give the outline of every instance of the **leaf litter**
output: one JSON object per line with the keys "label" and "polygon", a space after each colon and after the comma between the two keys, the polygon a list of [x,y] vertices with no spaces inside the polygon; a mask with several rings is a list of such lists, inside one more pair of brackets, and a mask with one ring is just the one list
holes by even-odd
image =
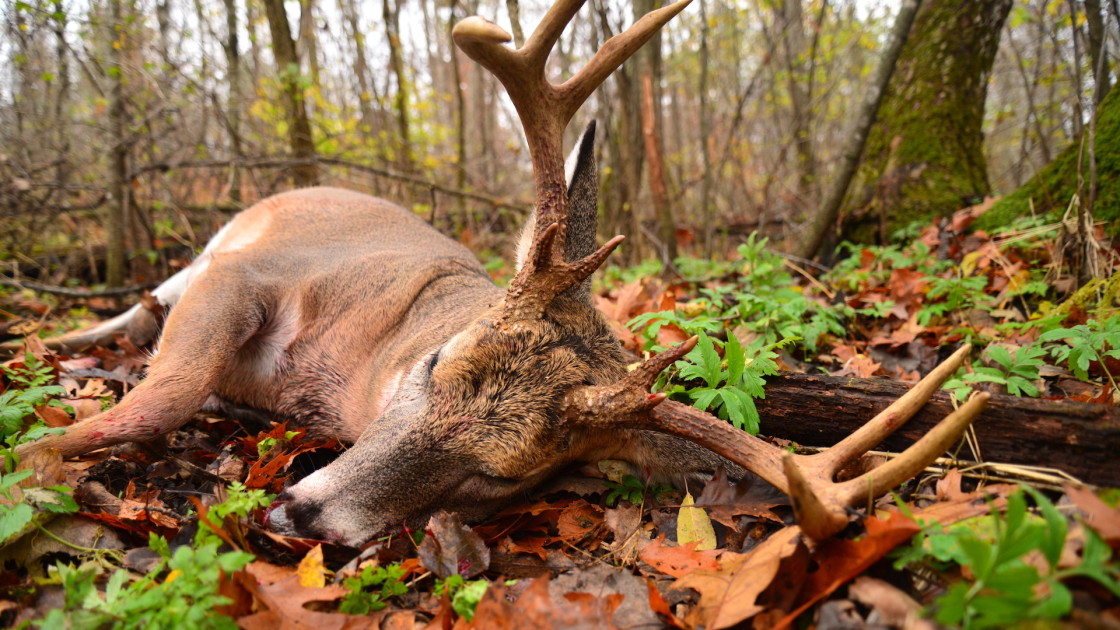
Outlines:
{"label": "leaf litter", "polygon": [[[258,432],[221,417],[203,416],[161,443],[115,449],[77,462],[35,462],[40,477],[26,487],[64,484],[75,488],[80,512],[45,520],[45,532],[7,541],[0,553],[0,618],[9,624],[35,619],[62,605],[75,612],[81,604],[65,603],[50,567],[58,562],[97,571],[96,588],[105,590],[110,571],[124,565],[136,580],[159,563],[148,538],[163,535],[173,550],[192,544],[201,514],[223,541],[222,548],[249,551],[257,559],[222,576],[214,586],[227,602],[216,611],[243,628],[452,628],[829,627],[843,619],[853,627],[929,628],[930,609],[953,581],[967,578],[967,571],[942,565],[894,567],[893,558],[929,526],[980,523],[1005,510],[1017,484],[981,482],[952,470],[934,483],[916,482],[904,495],[875,502],[875,511],[856,510],[850,527],[835,538],[812,545],[793,523],[788,498],[749,474],[733,483],[722,469],[703,487],[660,494],[649,491],[605,505],[611,479],[591,465],[558,480],[479,525],[467,526],[446,511],[434,515],[425,530],[374,541],[360,551],[275,534],[264,527],[264,510],[217,519],[209,508],[229,499],[229,483],[274,493],[331,457],[340,445],[306,439],[302,430],[278,423]],[[870,247],[859,250],[828,278],[839,302],[856,313],[845,336],[824,332],[815,352],[779,352],[782,366],[861,378],[883,376],[911,382],[937,363],[937,345],[976,335],[993,335],[1004,323],[1019,326],[1000,334],[1004,354],[988,352],[962,376],[962,384],[979,388],[1007,388],[1015,371],[1002,369],[1003,381],[966,377],[1014,359],[1019,348],[1038,343],[1039,333],[1024,326],[1023,289],[1032,281],[1030,256],[1049,257],[1045,241],[1009,251],[979,234],[948,238],[952,270]],[[139,382],[145,355],[126,343],[75,357],[55,356],[34,340],[27,348],[65,390],[62,407],[38,407],[34,415],[53,427],[91,416]],[[711,280],[666,282],[641,277],[599,290],[596,300],[627,350],[637,354],[690,337],[687,320],[664,323],[651,335],[627,325],[634,317],[656,312],[701,313],[701,297],[747,272],[734,266]],[[1120,512],[1112,495],[1069,484],[1050,493],[1073,522],[1061,548],[1061,569],[1084,565],[1086,554],[1120,551]],[[1049,396],[1115,403],[1117,394],[1105,376],[1109,360],[1083,360],[1071,338],[1072,361],[1047,363],[1029,383]],[[1104,624],[1120,622],[1120,595],[1088,582],[1074,581],[1080,601],[1095,602],[1095,611],[1077,611]],[[339,612],[358,583],[373,606],[364,616]],[[982,309],[976,310],[977,297],[951,287],[954,276],[984,278]],[[744,344],[767,331],[736,326]],[[944,235],[927,227],[918,242],[941,243]],[[1072,308],[1070,325],[1087,325],[1088,312]],[[821,305],[829,302],[806,285],[801,293]],[[191,580],[173,572],[156,576],[157,581]],[[25,367],[24,356],[4,363],[10,370]],[[947,298],[958,300],[949,309],[935,308]],[[1040,555],[1029,561],[1047,567]]]}

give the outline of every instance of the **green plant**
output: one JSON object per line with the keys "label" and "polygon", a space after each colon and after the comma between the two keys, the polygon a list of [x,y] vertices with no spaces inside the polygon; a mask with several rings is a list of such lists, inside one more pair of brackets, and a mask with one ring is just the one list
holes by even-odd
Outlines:
{"label": "green plant", "polygon": [[655,484],[651,486],[634,476],[626,473],[619,482],[609,480],[605,482],[608,488],[608,492],[604,500],[608,507],[612,507],[617,504],[620,499],[624,499],[635,505],[642,504],[647,491],[656,499],[662,495],[673,490],[672,486],[661,484]]}
{"label": "green plant", "polygon": [[1033,382],[1039,378],[1039,366],[1043,365],[1042,357],[1046,355],[1046,350],[1037,344],[1017,347],[1013,356],[1004,346],[994,345],[987,347],[986,355],[996,363],[998,367],[973,367],[974,372],[960,374],[946,381],[943,388],[952,392],[958,400],[964,401],[972,391],[972,386],[982,382],[993,383],[1005,386],[1009,394],[1017,396],[1025,396],[1035,397],[1039,395],[1039,391]]}
{"label": "green plant", "polygon": [[1098,362],[1102,371],[1111,383],[1114,391],[1118,388],[1113,374],[1108,370],[1107,359],[1120,359],[1120,315],[1115,315],[1105,320],[1091,319],[1084,324],[1068,328],[1059,328],[1046,331],[1039,338],[1040,343],[1061,340],[1066,343],[1051,347],[1051,354],[1057,361],[1067,363],[1078,379],[1088,380],[1088,370],[1093,362]]}
{"label": "green plant", "polygon": [[22,431],[24,419],[34,414],[35,408],[44,405],[60,407],[71,413],[71,408],[50,397],[66,394],[65,388],[55,385],[47,385],[53,378],[51,367],[43,363],[28,351],[25,358],[23,367],[14,369],[0,366],[1,370],[10,382],[9,389],[0,395],[0,440]]}
{"label": "green plant", "polygon": [[[1025,486],[1009,496],[1005,513],[1000,515],[994,506],[989,516],[945,529],[938,524],[925,527],[909,546],[896,551],[896,568],[929,561],[942,568],[958,565],[964,569],[962,579],[952,584],[935,602],[937,623],[971,629],[1007,627],[1028,619],[1058,619],[1069,613],[1073,597],[1062,581],[1077,577],[1092,579],[1120,598],[1120,566],[1111,561],[1111,548],[1094,532],[1086,527],[1081,562],[1071,568],[1061,568],[1059,564],[1068,533],[1067,521],[1050,501],[1037,490]],[[1042,516],[1035,516],[1028,512],[1026,495],[1030,495]],[[1045,568],[1040,562],[1028,561],[1028,555],[1036,553],[1045,560]]]}
{"label": "green plant", "polygon": [[343,585],[351,591],[342,600],[339,611],[347,614],[364,615],[385,608],[389,599],[407,593],[407,587],[402,580],[406,572],[398,563],[384,566],[365,566],[360,574],[343,580]]}
{"label": "green plant", "polygon": [[[450,597],[452,608],[456,614],[469,622],[473,619],[476,608],[490,586],[490,582],[483,579],[467,581],[460,575],[452,575],[445,579],[437,580],[434,589],[436,593],[445,593]],[[518,580],[506,580],[504,585],[509,586],[515,584]]]}
{"label": "green plant", "polygon": [[930,283],[930,288],[926,298],[941,298],[941,301],[934,303],[927,302],[918,312],[918,323],[923,326],[927,326],[933,317],[943,315],[948,312],[955,312],[980,306],[981,302],[985,298],[984,291],[988,283],[988,279],[985,275],[965,277],[955,275],[950,278],[943,278],[935,276],[929,276],[925,280]]}
{"label": "green plant", "polygon": [[[109,577],[104,592],[97,590],[97,567],[73,567],[59,562],[54,568],[56,579],[64,586],[65,608],[54,610],[36,624],[45,628],[67,627],[78,628],[110,626],[123,629],[140,628],[147,630],[186,628],[237,628],[233,620],[218,613],[216,608],[232,602],[229,598],[219,595],[218,590],[223,574],[230,574],[243,568],[255,558],[252,554],[242,551],[220,551],[225,542],[205,524],[200,524],[193,545],[183,545],[172,551],[166,538],[154,533],[149,535],[149,547],[161,557],[161,561],[145,575],[131,582],[132,574],[120,568]],[[209,508],[207,519],[216,524],[228,516],[245,517],[253,510],[268,504],[271,498],[260,490],[248,490],[236,483],[229,487],[229,499]]]}
{"label": "green plant", "polygon": [[676,364],[678,378],[702,383],[694,386],[675,385],[664,391],[673,396],[686,399],[695,407],[704,410],[713,410],[718,416],[755,435],[759,429],[759,416],[753,399],[764,397],[764,376],[777,374],[776,349],[797,339],[788,339],[767,345],[760,337],[744,349],[733,333],[728,333],[728,340],[723,346],[725,356],[721,359],[711,338],[701,332],[695,348]]}
{"label": "green plant", "polygon": [[297,431],[286,431],[283,438],[266,437],[260,440],[257,444],[258,457],[263,459],[277,446],[285,446],[300,433]]}

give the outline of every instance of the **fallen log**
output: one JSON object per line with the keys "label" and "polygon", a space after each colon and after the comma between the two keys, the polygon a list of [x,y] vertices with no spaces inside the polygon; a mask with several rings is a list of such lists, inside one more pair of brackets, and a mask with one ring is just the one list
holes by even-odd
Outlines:
{"label": "fallen log", "polygon": [[[1105,405],[993,395],[982,414],[973,424],[984,461],[1057,468],[1090,484],[1118,487],[1120,481],[1120,408]],[[908,390],[910,385],[886,379],[865,379],[784,373],[767,379],[766,398],[756,402],[762,419],[760,434],[793,441],[804,446],[831,446],[845,437]],[[899,452],[924,434],[953,409],[949,395],[942,391],[903,427],[881,444],[880,449]]]}

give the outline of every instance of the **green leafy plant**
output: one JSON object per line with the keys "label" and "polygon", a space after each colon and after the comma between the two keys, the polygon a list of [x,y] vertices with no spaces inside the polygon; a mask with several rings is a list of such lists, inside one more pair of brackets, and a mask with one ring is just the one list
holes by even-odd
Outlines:
{"label": "green leafy plant", "polygon": [[56,385],[47,385],[53,378],[51,367],[44,364],[29,352],[26,356],[23,367],[14,369],[0,366],[4,374],[10,382],[9,389],[0,394],[0,439],[4,439],[22,430],[24,420],[34,414],[35,408],[44,405],[54,406],[66,409],[68,413],[72,412],[71,408],[51,398],[65,394],[65,389]]}
{"label": "green leafy plant", "polygon": [[1039,368],[1043,363],[1042,357],[1046,355],[1046,350],[1037,344],[1017,347],[1013,356],[1005,346],[994,345],[987,347],[986,354],[998,365],[994,367],[978,366],[973,368],[974,372],[962,373],[946,381],[943,388],[952,392],[960,402],[966,399],[976,384],[985,382],[1004,385],[1010,395],[1036,397],[1040,392],[1033,382],[1039,378]]}
{"label": "green leafy plant", "polygon": [[1091,319],[1084,324],[1066,328],[1055,328],[1042,333],[1039,338],[1040,342],[1063,341],[1064,343],[1051,347],[1051,354],[1057,361],[1066,363],[1078,379],[1088,380],[1088,372],[1093,362],[1098,362],[1102,371],[1111,383],[1114,390],[1118,388],[1114,376],[1107,368],[1107,359],[1120,359],[1120,315],[1115,315],[1105,320]]}
{"label": "green leafy plant", "polygon": [[985,297],[984,290],[988,283],[988,278],[984,276],[961,276],[955,275],[950,278],[943,278],[935,276],[929,276],[925,280],[930,283],[930,289],[926,296],[929,300],[940,298],[938,302],[927,302],[918,312],[918,323],[926,327],[935,316],[942,316],[947,313],[960,311],[980,306]]}
{"label": "green leafy plant", "polygon": [[406,572],[398,563],[384,566],[367,566],[357,575],[343,580],[343,585],[351,591],[342,599],[339,610],[345,614],[364,615],[385,608],[389,599],[407,593],[407,587],[402,580]]}
{"label": "green leafy plant", "polygon": [[[445,579],[437,580],[434,589],[436,593],[446,593],[450,596],[452,608],[456,614],[469,622],[473,619],[476,608],[490,586],[490,582],[483,579],[467,581],[460,575],[452,575]],[[507,580],[504,585],[509,586],[515,584],[518,580]]]}
{"label": "green leafy plant", "polygon": [[283,447],[290,443],[292,439],[299,435],[299,431],[286,431],[283,438],[266,437],[260,440],[257,444],[258,458],[265,458],[275,447],[279,446]]}
{"label": "green leafy plant", "polygon": [[797,339],[788,339],[767,345],[758,338],[744,349],[733,333],[728,333],[728,341],[723,345],[724,357],[719,356],[713,339],[701,333],[695,348],[677,364],[679,378],[701,383],[693,386],[675,385],[665,391],[673,396],[685,399],[699,409],[710,410],[739,428],[756,435],[759,429],[759,416],[753,399],[764,397],[764,376],[777,374],[777,354],[774,350]]}
{"label": "green leafy plant", "polygon": [[[937,623],[971,629],[1007,627],[1028,619],[1058,619],[1068,614],[1072,606],[1072,596],[1064,581],[1076,577],[1094,580],[1120,598],[1120,566],[1111,561],[1111,549],[1095,532],[1087,528],[1080,564],[1062,569],[1059,564],[1068,533],[1067,521],[1047,498],[1032,488],[1025,486],[1009,496],[1005,513],[1000,515],[994,507],[991,515],[970,523],[957,524],[946,530],[937,523],[927,527],[908,546],[896,552],[896,568],[916,563],[932,561],[942,568],[958,565],[964,569],[962,579],[952,584],[935,603]],[[1032,498],[1041,515],[1036,517],[1028,511],[1026,494]],[[1027,556],[1037,552],[1046,562],[1042,570],[1037,562],[1027,562]]]}
{"label": "green leafy plant", "polygon": [[672,486],[661,484],[655,484],[651,486],[634,476],[626,473],[619,482],[609,480],[605,482],[608,488],[608,492],[604,500],[608,507],[612,507],[617,504],[619,500],[624,499],[635,505],[642,504],[647,492],[656,499],[662,495],[673,490]]}
{"label": "green leafy plant", "polygon": [[[223,540],[205,524],[200,524],[193,545],[178,546],[173,552],[166,538],[154,533],[149,536],[149,547],[161,557],[160,562],[145,575],[135,580],[127,570],[119,569],[110,576],[103,592],[97,588],[98,572],[96,567],[74,567],[60,563],[54,567],[55,578],[63,585],[66,595],[64,608],[53,610],[36,625],[45,628],[68,627],[78,628],[97,627],[160,629],[193,628],[237,628],[233,620],[217,613],[216,608],[232,602],[217,592],[223,574],[230,574],[243,568],[255,558],[252,554],[240,550],[222,551]],[[246,517],[253,510],[267,505],[271,498],[260,490],[248,490],[236,483],[229,487],[229,499],[211,507],[207,518],[214,524],[228,517]]]}

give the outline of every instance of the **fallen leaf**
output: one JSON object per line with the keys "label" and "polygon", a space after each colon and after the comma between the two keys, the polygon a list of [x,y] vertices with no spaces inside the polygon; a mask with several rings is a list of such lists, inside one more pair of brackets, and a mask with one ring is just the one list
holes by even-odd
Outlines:
{"label": "fallen leaf", "polygon": [[424,566],[440,578],[446,578],[452,575],[459,575],[468,579],[480,574],[488,568],[490,560],[490,551],[479,535],[463,524],[456,515],[440,510],[432,516],[427,527],[428,532],[418,550],[419,559]]}
{"label": "fallen leaf", "polygon": [[817,565],[817,570],[808,575],[801,596],[802,604],[778,623],[775,628],[787,627],[795,621],[800,614],[848,581],[861,573],[897,546],[913,537],[921,528],[911,519],[898,512],[891,512],[887,519],[869,518],[865,520],[866,535],[857,540],[828,539],[818,545],[812,556]]}
{"label": "fallen leaf", "polygon": [[848,588],[849,597],[876,612],[879,618],[878,622],[886,626],[913,629],[926,628],[932,630],[938,626],[927,620],[922,620],[920,616],[922,606],[903,591],[885,581],[867,576],[861,576],[856,578]]}
{"label": "fallen leaf", "polygon": [[323,552],[321,544],[311,549],[303,558],[298,565],[296,572],[299,578],[299,582],[301,586],[312,588],[322,588],[326,585],[325,570],[323,562]]}
{"label": "fallen leaf", "polygon": [[725,469],[719,468],[696,499],[696,504],[707,509],[711,519],[731,528],[737,527],[736,516],[747,515],[780,523],[782,518],[773,512],[772,508],[790,505],[789,497],[755,475],[748,475],[733,484],[730,480]]}
{"label": "fallen leaf", "polygon": [[314,611],[304,608],[307,603],[318,601],[334,601],[347,594],[348,590],[340,586],[328,586],[320,588],[311,588],[300,585],[300,576],[290,570],[272,566],[262,562],[254,562],[234,576],[237,582],[250,593],[262,611],[238,619],[238,625],[245,630],[353,630],[369,628],[369,620],[364,617]]}
{"label": "fallen leaf", "polygon": [[695,550],[711,550],[716,548],[716,539],[712,523],[706,512],[701,508],[693,507],[695,502],[691,494],[687,491],[679,509],[677,523],[677,540],[682,545],[695,543]]}
{"label": "fallen leaf", "polygon": [[1114,549],[1120,547],[1120,511],[1109,506],[1088,488],[1080,487],[1066,486],[1064,490],[1074,504],[1085,513],[1085,524],[1095,531]]}
{"label": "fallen leaf", "polygon": [[473,628],[488,630],[521,630],[525,628],[541,630],[577,628],[613,629],[618,627],[610,620],[621,598],[598,599],[593,597],[580,597],[556,603],[550,596],[548,579],[543,577],[535,580],[511,603],[507,598],[510,589],[499,584],[490,587],[476,609],[474,618],[468,623],[461,617],[454,627],[458,630]]}
{"label": "fallen leaf", "polygon": [[721,553],[713,550],[705,551],[697,550],[694,545],[668,546],[664,544],[664,534],[645,546],[639,554],[640,559],[664,574],[669,575],[675,578],[680,578],[696,570],[719,571],[721,567],[718,558]]}
{"label": "fallen leaf", "polygon": [[727,556],[721,561],[722,569],[716,572],[697,570],[677,580],[669,587],[673,590],[692,588],[700,594],[700,601],[685,621],[693,625],[702,625],[709,630],[731,627],[748,619],[762,611],[764,607],[756,603],[757,598],[771,583],[777,574],[783,558],[793,555],[801,544],[801,532],[798,526],[790,526],[777,531],[747,554]]}

